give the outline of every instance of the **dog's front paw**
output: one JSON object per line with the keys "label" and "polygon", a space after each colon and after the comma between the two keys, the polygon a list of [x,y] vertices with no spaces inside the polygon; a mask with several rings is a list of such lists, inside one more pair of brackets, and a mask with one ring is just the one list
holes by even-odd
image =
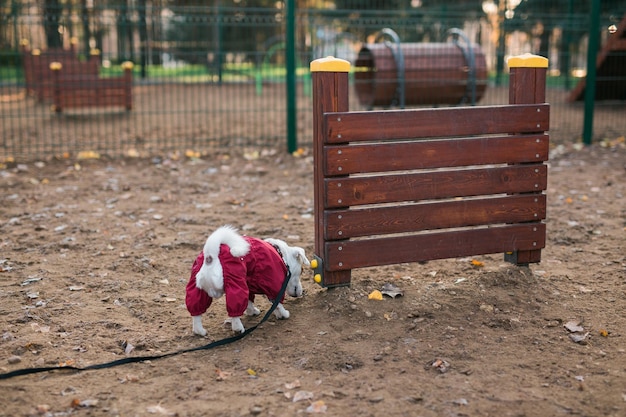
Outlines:
{"label": "dog's front paw", "polygon": [[242,333],[245,332],[245,329],[239,317],[233,317],[231,323],[231,327],[234,332]]}
{"label": "dog's front paw", "polygon": [[278,304],[276,309],[274,312],[276,318],[279,319],[287,319],[291,316],[290,315],[289,311],[284,308],[282,304]]}
{"label": "dog's front paw", "polygon": [[207,335],[207,331],[203,328],[201,321],[201,316],[193,316],[192,319],[192,330],[194,334],[205,337]]}

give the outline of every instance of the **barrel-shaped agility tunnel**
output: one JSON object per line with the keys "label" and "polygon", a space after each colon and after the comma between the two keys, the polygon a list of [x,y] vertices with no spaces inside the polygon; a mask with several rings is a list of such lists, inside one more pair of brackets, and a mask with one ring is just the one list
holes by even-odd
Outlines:
{"label": "barrel-shaped agility tunnel", "polygon": [[[379,43],[367,44],[362,47],[355,63],[355,88],[360,104],[369,108],[380,106],[384,107],[402,105],[437,105],[474,104],[480,100],[484,94],[487,86],[487,69],[485,57],[479,46],[474,44],[464,48],[456,43],[401,43],[397,46],[389,43]],[[404,104],[400,102],[402,84],[404,88]],[[403,72],[397,62],[404,63]]]}

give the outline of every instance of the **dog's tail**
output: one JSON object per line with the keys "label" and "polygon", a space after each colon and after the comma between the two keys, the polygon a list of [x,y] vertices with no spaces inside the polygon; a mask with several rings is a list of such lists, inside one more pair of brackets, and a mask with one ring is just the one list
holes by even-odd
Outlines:
{"label": "dog's tail", "polygon": [[222,226],[215,231],[208,237],[204,247],[204,253],[205,257],[210,256],[216,259],[219,254],[221,244],[225,244],[230,247],[231,256],[238,257],[244,256],[249,253],[250,247],[249,243],[238,233],[236,229],[231,226]]}

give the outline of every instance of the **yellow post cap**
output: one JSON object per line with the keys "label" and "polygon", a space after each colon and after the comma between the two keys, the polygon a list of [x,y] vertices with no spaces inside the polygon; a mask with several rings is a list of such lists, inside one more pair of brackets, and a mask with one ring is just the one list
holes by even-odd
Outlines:
{"label": "yellow post cap", "polygon": [[134,65],[131,61],[126,61],[121,64],[122,69],[126,70],[127,69],[133,69]]}
{"label": "yellow post cap", "polygon": [[62,64],[59,62],[52,62],[51,64],[50,62],[49,68],[54,71],[57,71],[62,69]]}
{"label": "yellow post cap", "polygon": [[350,68],[350,64],[348,61],[330,56],[329,56],[315,60],[310,63],[310,72],[349,72]]}
{"label": "yellow post cap", "polygon": [[90,49],[90,55],[95,56],[99,56],[101,53],[99,49],[97,48],[94,48]]}
{"label": "yellow post cap", "polygon": [[509,58],[507,62],[509,68],[548,68],[548,59],[544,57],[528,53],[517,56],[514,56]]}

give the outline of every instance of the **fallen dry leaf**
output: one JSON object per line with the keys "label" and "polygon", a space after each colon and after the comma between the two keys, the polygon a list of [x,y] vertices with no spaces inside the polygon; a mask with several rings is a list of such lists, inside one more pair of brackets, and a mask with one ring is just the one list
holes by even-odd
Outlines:
{"label": "fallen dry leaf", "polygon": [[160,405],[150,406],[146,408],[147,412],[151,414],[159,414],[171,416],[175,415],[175,413],[171,412]]}
{"label": "fallen dry leaf", "polygon": [[96,407],[98,404],[99,400],[97,399],[88,399],[80,401],[78,405],[81,407],[87,408],[92,407]]}
{"label": "fallen dry leaf", "polygon": [[443,373],[447,372],[450,366],[450,364],[446,361],[442,359],[437,358],[430,362],[430,367],[438,370],[439,372]]}
{"label": "fallen dry leaf", "polygon": [[226,372],[219,369],[216,369],[216,380],[219,381],[223,381],[229,378],[231,374],[230,372]]}
{"label": "fallen dry leaf", "polygon": [[373,300],[383,300],[383,296],[380,290],[374,290],[368,295],[368,299]]}
{"label": "fallen dry leaf", "polygon": [[301,384],[299,380],[296,380],[290,383],[286,383],[285,386],[286,389],[293,389],[298,388],[302,385]]}
{"label": "fallen dry leaf", "polygon": [[589,333],[590,332],[587,332],[583,334],[579,333],[573,333],[569,334],[570,339],[576,343],[585,344],[586,344],[586,338],[588,337]]}
{"label": "fallen dry leaf", "polygon": [[127,382],[131,383],[138,382],[139,380],[139,376],[131,374],[127,374],[124,378],[120,380],[121,383],[125,383]]}
{"label": "fallen dry leaf", "polygon": [[327,407],[324,402],[325,401],[319,400],[312,403],[307,407],[306,412],[309,413],[324,413],[327,411]]}
{"label": "fallen dry leaf", "polygon": [[126,355],[130,354],[135,348],[135,346],[130,343],[125,341],[123,345],[124,345],[124,351]]}
{"label": "fallen dry leaf", "polygon": [[100,154],[94,151],[82,151],[77,154],[77,159],[80,160],[94,159],[98,159],[100,158]]}
{"label": "fallen dry leaf", "polygon": [[581,322],[579,321],[570,321],[566,323],[565,322],[564,326],[568,331],[573,333],[578,332],[583,332],[584,328],[581,326]]}
{"label": "fallen dry leaf", "polygon": [[196,159],[200,158],[201,155],[200,152],[188,149],[188,150],[185,151],[185,156],[188,158],[192,159]]}
{"label": "fallen dry leaf", "polygon": [[43,333],[48,333],[50,330],[50,326],[41,326],[37,323],[31,323],[31,327],[33,331]]}
{"label": "fallen dry leaf", "polygon": [[299,391],[294,394],[292,402],[297,402],[305,400],[311,400],[315,397],[314,396],[313,392],[307,391]]}

